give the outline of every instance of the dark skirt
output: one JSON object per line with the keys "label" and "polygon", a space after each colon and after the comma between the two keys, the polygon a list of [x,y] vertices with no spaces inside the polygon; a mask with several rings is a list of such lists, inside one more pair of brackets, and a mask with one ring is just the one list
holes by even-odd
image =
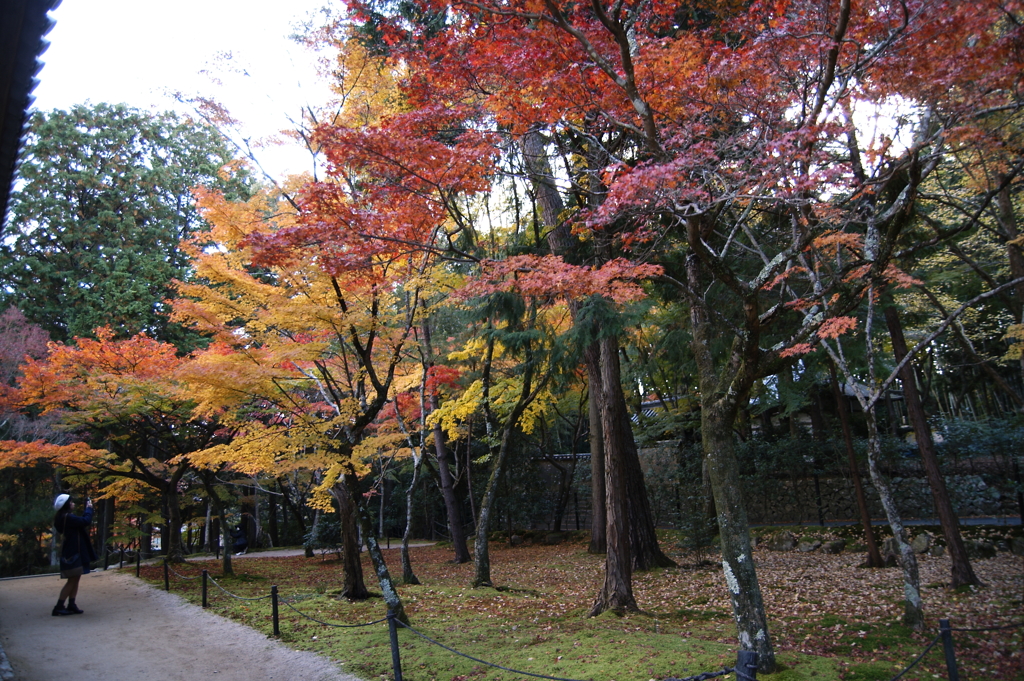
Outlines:
{"label": "dark skirt", "polygon": [[71,577],[80,576],[91,572],[89,562],[87,558],[84,554],[79,554],[78,560],[74,566],[66,569],[62,567],[60,574],[62,578],[67,579]]}

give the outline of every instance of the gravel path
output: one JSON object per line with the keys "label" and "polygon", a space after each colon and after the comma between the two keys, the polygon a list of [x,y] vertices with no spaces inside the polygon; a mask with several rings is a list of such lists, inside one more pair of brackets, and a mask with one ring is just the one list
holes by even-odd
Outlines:
{"label": "gravel path", "polygon": [[[99,571],[83,576],[77,601],[83,615],[53,617],[50,613],[63,582],[54,575],[0,581],[0,680],[45,681],[66,678],[101,679],[105,681],[134,681],[150,678],[172,681],[202,678],[223,681],[242,681],[299,679],[317,681],[359,681],[322,656],[293,650],[245,626],[213,614],[137,580],[129,572]],[[12,670],[4,668],[4,650]]]}

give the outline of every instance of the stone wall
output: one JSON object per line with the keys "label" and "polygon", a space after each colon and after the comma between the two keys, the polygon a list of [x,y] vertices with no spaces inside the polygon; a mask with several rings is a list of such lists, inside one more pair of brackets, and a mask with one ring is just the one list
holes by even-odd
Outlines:
{"label": "stone wall", "polygon": [[[818,480],[819,493],[812,477],[753,481],[746,497],[751,524],[814,523],[819,521],[818,501],[824,521],[855,520],[859,518],[852,481],[847,478],[822,478]],[[1008,490],[1002,491],[983,475],[949,475],[945,479],[954,510],[959,517],[986,516],[1010,516],[1019,514],[1015,498]],[[901,514],[905,519],[935,518],[930,486],[924,477],[895,476],[890,479],[894,496]],[[871,515],[876,518],[884,518],[885,514],[873,485],[864,477],[863,482]]]}

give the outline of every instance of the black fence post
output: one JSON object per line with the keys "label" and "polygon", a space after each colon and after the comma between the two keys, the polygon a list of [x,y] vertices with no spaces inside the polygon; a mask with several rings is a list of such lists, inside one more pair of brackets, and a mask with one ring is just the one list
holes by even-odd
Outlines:
{"label": "black fence post", "polygon": [[403,681],[401,667],[398,640],[396,618],[394,611],[389,609],[387,615],[388,624],[394,674],[394,681]]}
{"label": "black fence post", "polygon": [[141,546],[138,546],[136,552],[136,577],[140,577],[141,553]]}
{"label": "black fence post", "polygon": [[943,644],[949,681],[959,681],[959,679],[951,628],[948,619],[939,619],[940,628],[940,632]]}
{"label": "black fence post", "polygon": [[169,591],[169,567],[167,558],[165,557],[163,564],[163,571],[164,577],[165,591]]}
{"label": "black fence post", "polygon": [[205,569],[203,569],[202,574],[202,606],[204,609],[208,607],[208,571]]}
{"label": "black fence post", "polygon": [[745,650],[738,651],[735,673],[737,681],[756,681],[756,677],[758,658],[757,651]]}
{"label": "black fence post", "polygon": [[272,614],[273,630],[274,637],[280,637],[279,618],[279,597],[277,585],[273,585],[271,589]]}

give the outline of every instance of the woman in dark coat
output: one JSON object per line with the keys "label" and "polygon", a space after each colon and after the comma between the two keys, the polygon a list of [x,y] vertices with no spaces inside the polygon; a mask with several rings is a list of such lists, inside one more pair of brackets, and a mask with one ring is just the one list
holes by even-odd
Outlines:
{"label": "woman in dark coat", "polygon": [[55,499],[54,506],[56,512],[54,523],[56,530],[64,535],[60,562],[61,576],[67,580],[60,593],[59,599],[52,612],[53,616],[80,614],[84,612],[76,606],[76,598],[81,576],[89,572],[90,563],[97,559],[88,534],[88,529],[91,524],[93,513],[93,506],[91,500],[86,501],[85,513],[81,516],[70,515],[75,507],[68,494],[61,494]]}

